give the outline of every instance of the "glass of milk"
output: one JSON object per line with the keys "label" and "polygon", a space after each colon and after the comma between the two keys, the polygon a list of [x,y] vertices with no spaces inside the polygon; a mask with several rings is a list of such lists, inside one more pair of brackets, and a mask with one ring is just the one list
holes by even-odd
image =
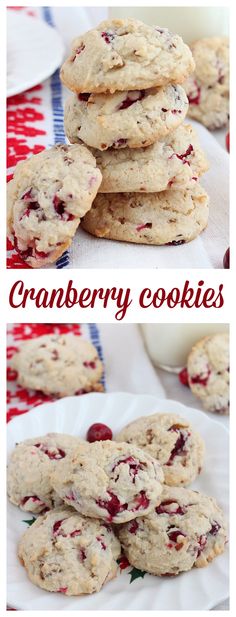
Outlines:
{"label": "glass of milk", "polygon": [[142,7],[109,7],[109,18],[131,18],[138,19],[150,25],[157,25],[161,27],[166,27],[171,31],[180,35],[184,40],[188,44],[197,39],[204,37],[228,35],[229,25],[228,26],[229,16],[229,9],[226,7],[220,7],[216,6],[212,7],[206,6],[168,7],[164,6]]}
{"label": "glass of milk", "polygon": [[193,345],[202,338],[208,335],[220,332],[227,332],[229,328],[227,324],[209,324],[205,323],[195,324],[171,324],[140,324],[141,329],[147,351],[154,365],[172,372],[177,372],[186,365],[189,353]]}

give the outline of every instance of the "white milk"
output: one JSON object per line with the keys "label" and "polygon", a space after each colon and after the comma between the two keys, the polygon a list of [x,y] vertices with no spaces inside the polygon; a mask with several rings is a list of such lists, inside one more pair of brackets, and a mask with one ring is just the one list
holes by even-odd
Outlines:
{"label": "white milk", "polygon": [[228,331],[228,326],[225,324],[140,324],[141,329],[147,350],[154,365],[173,371],[178,370],[186,365],[188,355],[193,345],[204,336],[220,332]]}
{"label": "white milk", "polygon": [[220,35],[228,35],[228,27],[229,12],[227,7],[159,7],[109,7],[109,17],[113,17],[122,18],[131,17],[152,25],[157,25],[163,27],[167,27],[169,30],[182,36],[182,37],[187,44],[199,38]]}

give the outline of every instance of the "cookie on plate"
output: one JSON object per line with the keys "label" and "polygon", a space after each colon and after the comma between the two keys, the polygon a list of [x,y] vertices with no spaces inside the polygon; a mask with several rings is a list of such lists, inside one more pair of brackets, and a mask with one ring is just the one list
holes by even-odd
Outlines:
{"label": "cookie on plate", "polygon": [[103,387],[100,381],[103,371],[103,366],[98,356],[96,348],[88,341],[70,333],[63,335],[52,334],[50,335],[45,335],[25,341],[20,345],[19,349],[12,358],[11,363],[11,367],[17,371],[17,380],[20,385],[27,388],[31,388],[58,397],[69,396],[94,391],[103,391]]}
{"label": "cookie on plate", "polygon": [[118,536],[125,553],[131,565],[137,568],[158,576],[168,575],[172,576],[189,570],[193,567],[204,567],[216,557],[224,552],[225,544],[227,540],[226,527],[223,514],[213,498],[189,489],[164,487],[161,501],[147,516],[134,520],[118,528]]}
{"label": "cookie on plate", "polygon": [[102,22],[94,29],[78,37],[73,41],[71,54],[62,66],[60,75],[63,83],[71,90],[77,92],[94,92],[98,93],[140,89],[165,85],[171,83],[182,83],[187,76],[194,70],[194,63],[190,49],[179,36],[170,32],[166,29],[144,24],[140,21],[129,19],[121,20],[115,19]]}
{"label": "cookie on plate", "polygon": [[51,475],[52,471],[56,465],[61,465],[61,461],[65,459],[74,447],[79,447],[82,442],[80,438],[64,434],[54,433],[50,433],[45,435],[28,439],[21,443],[17,444],[10,457],[8,468],[7,486],[7,490],[10,501],[15,505],[19,506],[22,510],[34,513],[39,513],[49,508],[50,509],[58,505],[62,502],[52,487],[51,480]]}
{"label": "cookie on plate", "polygon": [[189,355],[187,365],[188,377],[189,385],[194,395],[200,399],[205,409],[212,412],[223,414],[229,414],[229,373],[230,369],[229,346],[229,337],[227,333],[219,333],[217,334],[205,337],[198,342],[192,349]]}
{"label": "cookie on plate", "polygon": [[167,136],[164,141],[158,141],[146,148],[134,149],[123,148],[119,150],[111,148],[105,151],[92,150],[102,175],[102,182],[99,189],[100,193],[131,192],[159,192],[169,189],[175,189],[192,188],[199,177],[207,170],[209,166],[204,153],[200,146],[196,132],[191,125],[181,125]]}
{"label": "cookie on plate", "polygon": [[111,523],[122,523],[148,513],[154,506],[162,491],[163,473],[160,464],[147,453],[132,445],[121,443],[115,443],[111,441],[104,441],[85,444],[65,460],[58,474],[56,467],[52,477],[53,487],[61,499],[86,516],[100,518]]}
{"label": "cookie on plate", "polygon": [[147,146],[166,136],[183,122],[188,110],[188,101],[185,91],[181,86],[169,85],[164,87],[147,90],[139,90],[123,92],[113,94],[87,94],[73,95],[67,99],[65,107],[65,115],[64,119],[66,135],[71,143],[76,143],[82,141],[89,146],[101,150],[105,150],[111,147],[116,149],[125,148],[139,148]]}
{"label": "cookie on plate", "polygon": [[26,531],[19,542],[18,555],[27,572],[30,579],[34,584],[48,591],[62,593],[69,596],[74,595],[88,594],[99,591],[105,583],[115,577],[118,569],[117,560],[120,554],[120,543],[109,526],[103,525],[101,521],[84,518],[71,509],[63,507],[56,509],[37,519]]}
{"label": "cookie on plate", "polygon": [[101,173],[96,167],[96,160],[86,147],[79,145],[70,146],[61,144],[39,153],[24,161],[18,163],[13,178],[8,184],[8,231],[16,250],[24,261],[31,266],[37,268],[55,262],[70,245],[81,218],[90,208],[101,182]]}
{"label": "cookie on plate", "polygon": [[188,78],[184,85],[189,101],[189,108],[188,115],[193,118],[201,122],[208,128],[213,130],[222,127],[228,123],[229,117],[229,42],[227,37],[211,37],[198,40],[192,46],[192,50],[196,65],[195,73]]}
{"label": "cookie on plate", "polygon": [[160,462],[164,473],[165,484],[177,486],[190,484],[202,470],[205,450],[204,442],[199,434],[186,419],[174,414],[166,413],[157,413],[149,416],[143,416],[125,426],[115,438],[119,442],[127,442],[142,449]]}
{"label": "cookie on plate", "polygon": [[209,210],[208,204],[209,200],[207,192],[196,182],[192,189],[178,190],[169,190],[158,193],[116,193],[98,194],[91,209],[82,220],[82,228],[97,237],[135,243],[159,245],[179,245],[192,240],[200,234],[207,226]]}

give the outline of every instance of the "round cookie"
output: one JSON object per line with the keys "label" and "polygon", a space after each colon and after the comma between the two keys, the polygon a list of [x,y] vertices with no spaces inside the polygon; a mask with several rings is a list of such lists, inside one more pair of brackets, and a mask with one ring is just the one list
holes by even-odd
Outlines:
{"label": "round cookie", "polygon": [[200,234],[207,226],[209,209],[208,204],[209,200],[206,191],[198,183],[192,190],[169,190],[158,193],[120,193],[98,194],[93,204],[92,208],[82,220],[82,228],[98,237],[135,243],[159,245],[178,245],[192,240]]}
{"label": "round cookie", "polygon": [[31,266],[37,268],[53,262],[69,247],[80,221],[80,217],[84,215],[90,207],[101,182],[101,173],[96,167],[96,160],[86,147],[79,145],[70,146],[62,144],[43,151],[18,164],[15,170],[14,177],[8,184],[8,230],[16,250],[24,261]]}
{"label": "round cookie", "polygon": [[196,69],[194,74],[188,78],[184,85],[189,101],[189,108],[188,115],[193,118],[201,122],[208,128],[213,130],[222,127],[228,123],[229,117],[229,42],[227,37],[213,37],[198,40],[191,46],[196,65]]}
{"label": "round cookie", "polygon": [[77,92],[93,92],[99,93],[141,89],[165,85],[171,83],[182,83],[187,76],[194,70],[194,63],[190,49],[179,36],[170,32],[166,29],[154,26],[146,25],[140,21],[129,19],[121,20],[115,19],[101,22],[96,28],[78,37],[73,41],[71,54],[62,66],[60,76],[63,83],[71,90]]}
{"label": "round cookie", "polygon": [[89,342],[79,337],[69,333],[64,335],[45,335],[25,341],[21,345],[19,349],[12,358],[11,363],[12,368],[17,371],[17,380],[21,386],[34,389],[59,397],[69,396],[94,391],[103,391],[103,387],[100,381],[103,371],[103,366],[98,356],[96,348]]}
{"label": "round cookie", "polygon": [[98,94],[87,94],[73,95],[66,100],[64,121],[66,134],[70,142],[74,143],[82,141],[89,146],[101,150],[105,150],[111,147],[116,149],[125,148],[139,148],[147,146],[165,137],[182,123],[187,113],[188,107],[188,100],[184,90],[181,86],[169,85],[165,87],[146,90],[139,90],[123,92],[108,95]]}
{"label": "round cookie", "polygon": [[69,596],[74,595],[88,594],[99,591],[104,584],[116,576],[118,566],[116,561],[120,554],[120,544],[110,527],[103,525],[99,520],[87,519],[70,509],[65,507],[56,509],[37,519],[26,531],[19,542],[18,555],[27,572],[30,579],[34,584],[48,591],[62,593]]}
{"label": "round cookie", "polygon": [[80,446],[82,440],[77,437],[56,433],[51,433],[42,436],[29,439],[17,444],[11,455],[8,467],[7,490],[10,501],[15,505],[19,506],[22,510],[34,513],[39,513],[49,508],[50,509],[58,505],[62,502],[51,486],[51,473],[55,466],[60,466],[62,461],[66,458],[73,448]]}
{"label": "round cookie", "polygon": [[185,488],[174,488],[164,487],[161,503],[157,504],[156,508],[145,517],[137,519],[118,528],[118,536],[125,553],[131,565],[137,568],[158,576],[175,575],[189,570],[193,567],[204,567],[216,557],[224,552],[225,544],[227,540],[226,529],[223,514],[213,498]]}
{"label": "round cookie", "polygon": [[141,417],[127,425],[121,431],[115,438],[117,442],[126,442],[142,449],[160,462],[164,474],[165,484],[173,486],[187,485],[194,481],[197,475],[201,472],[204,460],[205,446],[203,441],[198,432],[194,430],[189,422],[185,419],[177,415],[166,413],[158,413],[147,416]]}
{"label": "round cookie", "polygon": [[163,474],[160,464],[147,453],[132,445],[123,443],[119,444],[111,441],[104,441],[85,444],[68,458],[64,462],[60,467],[60,473],[55,469],[52,478],[53,487],[63,501],[72,506],[82,514],[91,517],[100,518],[111,523],[122,523],[148,513],[154,506],[162,491]]}
{"label": "round cookie", "polygon": [[102,182],[99,189],[100,193],[131,192],[159,192],[168,189],[175,189],[192,188],[197,180],[209,167],[204,153],[199,144],[196,132],[190,125],[182,125],[168,135],[164,141],[158,141],[146,148],[134,149],[123,148],[119,150],[111,148],[105,151],[92,150],[102,175]]}
{"label": "round cookie", "polygon": [[189,355],[187,365],[189,385],[194,395],[198,397],[207,411],[223,414],[229,414],[229,373],[230,369],[229,346],[229,337],[227,333],[219,333],[214,335],[205,337],[198,342],[192,349]]}

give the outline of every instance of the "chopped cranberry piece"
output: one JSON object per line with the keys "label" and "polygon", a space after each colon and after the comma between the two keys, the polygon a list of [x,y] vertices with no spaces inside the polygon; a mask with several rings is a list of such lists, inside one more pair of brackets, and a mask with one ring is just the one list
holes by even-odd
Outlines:
{"label": "chopped cranberry piece", "polygon": [[108,501],[100,500],[100,499],[96,501],[97,505],[101,508],[106,509],[110,516],[109,517],[109,521],[111,522],[114,516],[125,510],[127,510],[128,506],[128,503],[122,504],[116,495],[109,491],[107,491],[110,496],[110,500]]}
{"label": "chopped cranberry piece", "polygon": [[69,221],[74,220],[74,216],[66,211],[66,203],[59,199],[57,195],[55,195],[53,199],[53,204],[56,211],[59,216],[64,220]]}
{"label": "chopped cranberry piece", "polygon": [[145,90],[141,90],[138,92],[131,92],[121,103],[118,107],[117,109],[118,111],[121,110],[125,109],[129,107],[138,101],[142,100],[145,96],[146,93]]}
{"label": "chopped cranberry piece", "polygon": [[119,138],[121,139],[116,140],[112,145],[112,147],[117,148],[124,147],[127,143],[127,139]]}
{"label": "chopped cranberry piece", "polygon": [[32,193],[34,192],[32,188],[27,191],[21,196],[21,200],[28,202],[28,201],[34,203],[32,202],[37,202],[37,197]]}
{"label": "chopped cranberry piece", "polygon": [[214,521],[210,530],[209,533],[214,536],[217,535],[217,534],[221,528],[221,526],[218,522]]}
{"label": "chopped cranberry piece", "polygon": [[94,423],[89,429],[86,436],[87,440],[91,443],[96,441],[111,440],[113,436],[112,432],[110,428],[104,424],[100,423]]}
{"label": "chopped cranberry piece", "polygon": [[70,533],[70,537],[75,537],[81,535],[81,530],[77,530],[78,529],[74,530],[74,531]]}
{"label": "chopped cranberry piece", "polygon": [[187,368],[183,368],[179,373],[178,377],[181,384],[187,387],[189,387],[188,374]]}
{"label": "chopped cranberry piece", "polygon": [[201,94],[201,90],[196,81],[194,81],[194,84],[196,88],[196,93],[192,92],[191,91],[188,95],[188,98],[189,104],[195,105],[199,105],[200,104]]}
{"label": "chopped cranberry piece", "polygon": [[28,258],[32,256],[33,252],[33,248],[31,247],[29,247],[25,250],[23,250],[19,249],[18,244],[18,242],[16,236],[14,236],[14,247],[15,249],[20,255],[23,260],[27,260]]}
{"label": "chopped cranberry piece", "polygon": [[229,269],[230,267],[230,248],[228,248],[225,253],[223,260],[223,265],[224,269]]}
{"label": "chopped cranberry piece", "polygon": [[87,102],[91,94],[89,93],[81,93],[78,95],[78,99],[81,101]]}
{"label": "chopped cranberry piece", "polygon": [[52,360],[58,360],[59,356],[59,354],[57,350],[53,350],[52,353]]}
{"label": "chopped cranberry piece", "polygon": [[169,431],[173,431],[179,433],[179,436],[172,451],[168,461],[166,464],[167,466],[171,466],[174,458],[176,457],[174,456],[181,456],[185,454],[186,453],[185,449],[185,445],[190,434],[188,431],[183,432],[179,426],[180,425],[173,425],[167,430]]}
{"label": "chopped cranberry piece", "polygon": [[135,519],[131,521],[128,528],[129,533],[133,534],[135,535],[139,526],[137,520]]}
{"label": "chopped cranberry piece", "polygon": [[189,156],[190,156],[194,149],[192,145],[193,144],[190,144],[185,153],[181,154],[175,154],[171,156],[175,156],[179,159],[182,160],[187,163],[189,164],[188,161],[184,160]]}
{"label": "chopped cranberry piece", "polygon": [[176,246],[181,245],[185,243],[185,240],[181,239],[183,240],[177,240],[179,241],[175,240],[167,243],[165,244],[169,246],[173,245]]}
{"label": "chopped cranberry piece", "polygon": [[211,373],[210,369],[207,369],[207,373],[204,377],[204,375],[199,375],[191,376],[190,378],[191,384],[196,384],[200,385],[204,387],[207,385],[209,377]]}
{"label": "chopped cranberry piece", "polygon": [[148,228],[152,228],[152,223],[145,223],[147,224],[142,224],[137,226],[136,229],[138,232],[144,229]]}
{"label": "chopped cranberry piece", "polygon": [[85,49],[85,45],[83,43],[75,50],[74,55],[71,59],[71,60],[73,63],[76,58],[76,56],[80,55],[83,50]]}
{"label": "chopped cranberry piece", "polygon": [[83,562],[86,558],[86,554],[85,550],[81,548],[79,552],[79,556],[81,561]]}
{"label": "chopped cranberry piece", "polygon": [[67,535],[62,533],[64,532],[60,531],[60,528],[65,519],[61,519],[61,520],[56,521],[53,526],[52,532],[54,536],[63,535],[61,536],[66,537],[66,536]]}
{"label": "chopped cranberry piece", "polygon": [[114,33],[110,32],[103,31],[101,34],[101,36],[107,44],[110,44],[114,39],[114,35],[115,37]]}
{"label": "chopped cranberry piece", "polygon": [[147,497],[145,491],[141,491],[139,496],[135,499],[135,501],[138,505],[134,508],[134,510],[138,510],[141,508],[145,509],[148,508],[150,501]]}
{"label": "chopped cranberry piece", "polygon": [[201,553],[204,549],[206,545],[207,541],[207,536],[205,535],[201,535],[199,538],[199,545],[197,551],[197,558],[199,557]]}
{"label": "chopped cranberry piece", "polygon": [[171,113],[175,115],[177,114],[181,114],[183,112],[180,110],[175,109],[171,110]]}
{"label": "chopped cranberry piece", "polygon": [[43,259],[47,257],[49,253],[43,252],[44,251],[39,251],[36,249],[35,248],[34,255],[35,257]]}
{"label": "chopped cranberry piece", "polygon": [[26,504],[28,500],[32,500],[33,502],[37,502],[42,504],[43,506],[43,501],[38,497],[34,495],[30,495],[32,496],[25,496],[21,501],[21,505],[25,505]]}
{"label": "chopped cranberry piece", "polygon": [[[170,526],[167,530],[167,534],[169,539],[173,542],[175,546],[174,547],[176,551],[180,550],[183,546],[183,542],[179,542],[178,540],[179,536],[184,537],[186,537],[186,534],[178,529],[174,528],[174,526]],[[168,548],[172,548],[172,544],[168,544]],[[173,531],[170,530],[173,529]]]}
{"label": "chopped cranberry piece", "polygon": [[130,564],[128,560],[125,555],[122,555],[122,556],[118,562],[119,564],[120,569],[122,570],[128,568]]}
{"label": "chopped cranberry piece", "polygon": [[57,590],[57,591],[61,593],[66,593],[66,592],[68,588],[66,587],[62,587]]}
{"label": "chopped cranberry piece", "polygon": [[75,395],[81,395],[86,394],[86,390],[81,388],[82,389],[77,390],[75,393]]}
{"label": "chopped cranberry piece", "polygon": [[87,361],[83,362],[83,365],[87,368],[95,369],[96,367],[96,362],[94,361],[88,362],[90,361]]}
{"label": "chopped cranberry piece", "polygon": [[76,496],[72,491],[66,495],[65,498],[70,501],[76,501]]}
{"label": "chopped cranberry piece", "polygon": [[[176,515],[176,514],[180,515],[184,515],[187,511],[186,506],[182,507],[176,502],[171,500],[167,500],[162,502],[159,506],[155,508],[155,510],[157,514],[161,514],[165,513],[171,515]],[[172,504],[174,504],[175,508],[170,508],[167,506],[172,506]]]}
{"label": "chopped cranberry piece", "polygon": [[98,542],[100,542],[102,549],[105,550],[107,549],[106,545],[103,540],[102,537],[100,537],[100,536],[96,538]]}
{"label": "chopped cranberry piece", "polygon": [[52,448],[52,451],[50,451],[47,447],[40,443],[35,444],[33,445],[38,448],[47,455],[50,459],[51,460],[58,460],[64,458],[66,455],[65,451],[59,448]]}
{"label": "chopped cranberry piece", "polygon": [[230,135],[229,131],[226,135],[226,147],[228,152],[230,152]]}
{"label": "chopped cranberry piece", "polygon": [[168,109],[164,108],[162,108],[161,111],[165,113],[168,112]]}
{"label": "chopped cranberry piece", "polygon": [[121,464],[128,464],[129,466],[129,473],[130,475],[133,479],[133,483],[135,483],[135,477],[140,469],[143,470],[144,468],[144,464],[141,463],[136,461],[133,456],[129,456],[129,457],[120,460],[113,466],[112,471],[112,472]]}

